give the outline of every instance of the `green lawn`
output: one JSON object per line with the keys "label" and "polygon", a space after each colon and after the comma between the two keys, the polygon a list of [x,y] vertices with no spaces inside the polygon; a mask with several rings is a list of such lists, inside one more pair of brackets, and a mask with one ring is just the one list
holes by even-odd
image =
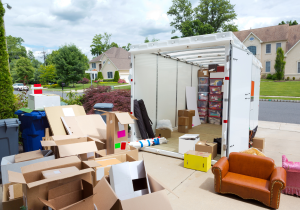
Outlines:
{"label": "green lawn", "polygon": [[[91,86],[90,82],[89,84],[76,84],[74,85],[75,87],[72,86],[72,84],[68,87],[64,87],[64,91],[77,90],[82,90],[90,87]],[[96,84],[97,83],[93,83],[94,86],[100,85],[101,86],[117,86],[122,85],[124,84],[120,84],[116,82],[103,82]],[[131,89],[131,87],[129,84],[128,86],[118,87],[114,89]],[[48,88],[48,90],[60,90],[63,88],[59,87],[55,87],[57,88]]]}
{"label": "green lawn", "polygon": [[272,100],[272,99],[287,100],[300,100],[300,98],[291,98],[277,97],[260,97],[260,99],[267,99]]}
{"label": "green lawn", "polygon": [[[300,97],[300,81],[291,81],[279,82],[275,82],[272,80],[261,79],[260,88],[260,96],[283,96]],[[285,98],[275,98],[278,99],[283,99]],[[294,100],[292,99],[285,99],[287,100]]]}

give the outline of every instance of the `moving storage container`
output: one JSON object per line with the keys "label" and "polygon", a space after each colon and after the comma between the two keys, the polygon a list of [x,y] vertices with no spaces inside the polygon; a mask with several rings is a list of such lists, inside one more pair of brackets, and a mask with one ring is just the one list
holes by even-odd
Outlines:
{"label": "moving storage container", "polygon": [[222,86],[210,86],[209,89],[209,94],[221,94],[222,92]]}
{"label": "moving storage container", "polygon": [[198,90],[200,92],[209,92],[209,86],[207,85],[201,85],[200,83]]}
{"label": "moving storage container", "polygon": [[210,124],[221,125],[222,124],[222,120],[221,117],[210,117],[209,115],[208,120],[208,121]]}
{"label": "moving storage container", "polygon": [[201,100],[208,100],[208,92],[199,92],[198,95],[199,95],[198,99]]}
{"label": "moving storage container", "polygon": [[[258,124],[259,97],[260,75],[262,66],[260,62],[232,32],[224,32],[220,33],[181,38],[140,44],[133,44],[130,49],[131,57],[131,66],[129,78],[131,86],[131,112],[134,113],[133,100],[143,99],[147,108],[149,117],[153,123],[154,130],[158,120],[166,119],[170,119],[173,129],[178,127],[178,119],[177,112],[187,108],[187,93],[194,94],[196,104],[196,97],[207,100],[208,94],[196,93],[202,80],[197,77],[204,75],[199,72],[207,68],[207,64],[217,64],[224,67],[224,72],[215,72],[223,76],[209,79],[209,86],[223,86],[223,95],[210,95],[210,102],[223,102],[222,107],[222,117],[215,119],[211,117],[211,121],[216,121],[223,126],[212,126],[217,128],[219,137],[222,138],[221,156],[227,156],[232,152],[237,152],[245,150],[249,148],[249,127],[252,131]],[[166,146],[164,150],[160,150],[161,154],[179,157],[183,157],[179,153],[174,153],[174,148]],[[136,122],[132,129],[131,141],[135,141],[141,139]],[[155,148],[147,147],[144,150],[158,153]],[[199,121],[199,116],[197,112],[192,124]],[[210,58],[208,57],[215,54],[215,57]],[[210,72],[210,76],[214,74]],[[201,132],[205,132],[204,128]]]}
{"label": "moving storage container", "polygon": [[197,83],[205,85],[203,84],[208,85],[209,85],[209,77],[199,77],[199,82]]}
{"label": "moving storage container", "polygon": [[205,124],[206,122],[207,124],[207,116],[206,115],[204,116],[199,115],[201,116],[199,116],[201,123]]}
{"label": "moving storage container", "polygon": [[205,107],[203,108],[208,107],[208,100],[198,100],[198,107]]}
{"label": "moving storage container", "polygon": [[207,108],[199,107],[198,110],[199,115],[207,115]]}
{"label": "moving storage container", "polygon": [[222,109],[222,102],[217,102],[209,101],[209,109]]}
{"label": "moving storage container", "polygon": [[209,117],[221,117],[222,113],[222,110],[209,109],[208,111],[209,115]]}

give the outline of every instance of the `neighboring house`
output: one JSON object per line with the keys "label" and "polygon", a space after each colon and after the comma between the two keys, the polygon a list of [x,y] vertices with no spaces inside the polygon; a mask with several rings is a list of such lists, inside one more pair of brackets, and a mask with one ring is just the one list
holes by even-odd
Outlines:
{"label": "neighboring house", "polygon": [[110,49],[93,59],[89,62],[90,68],[91,69],[96,69],[98,72],[101,71],[104,79],[113,79],[116,71],[119,71],[120,79],[124,79],[128,82],[129,71],[130,67],[131,59],[131,53],[121,48],[112,47],[111,49]]}
{"label": "neighboring house", "polygon": [[290,77],[290,78],[295,77],[296,79],[300,79],[300,25],[289,26],[288,23],[284,25],[280,25],[262,28],[246,30],[237,32],[234,32],[235,36],[248,47],[248,48],[261,62],[263,66],[262,74],[274,74],[275,70],[274,65],[275,65],[276,53],[278,47],[282,48],[285,54],[285,59],[286,63],[285,68],[285,78]]}

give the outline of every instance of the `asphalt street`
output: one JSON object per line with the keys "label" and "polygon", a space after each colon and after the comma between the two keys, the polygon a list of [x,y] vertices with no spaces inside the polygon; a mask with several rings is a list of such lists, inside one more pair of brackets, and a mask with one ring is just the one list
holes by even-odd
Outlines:
{"label": "asphalt street", "polygon": [[[65,99],[67,99],[66,95],[67,95],[68,92],[63,92],[62,94],[62,91],[51,91],[43,90],[43,93],[46,94],[55,94],[61,96]],[[18,91],[14,90],[14,94],[20,94],[21,92],[22,91]],[[30,91],[28,91],[27,94],[27,96],[32,92]],[[76,93],[81,95],[84,93]]]}

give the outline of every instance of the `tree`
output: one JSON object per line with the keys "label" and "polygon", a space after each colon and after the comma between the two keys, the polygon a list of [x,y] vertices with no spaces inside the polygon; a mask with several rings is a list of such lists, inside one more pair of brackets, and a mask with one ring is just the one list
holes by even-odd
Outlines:
{"label": "tree", "polygon": [[0,119],[2,119],[13,118],[15,109],[14,102],[14,97],[12,85],[12,81],[8,66],[9,65],[8,61],[8,57],[6,41],[5,37],[4,22],[3,17],[5,13],[5,9],[4,9],[2,4],[0,1],[0,91]]}
{"label": "tree", "polygon": [[294,21],[290,20],[290,21],[283,22],[285,21],[283,21],[278,24],[279,25],[289,24],[290,26],[294,25],[298,25],[298,23],[295,19]]}
{"label": "tree", "polygon": [[[145,37],[144,43],[149,43],[150,41],[148,37]],[[160,40],[159,39],[155,39],[155,37],[153,37],[151,41],[151,42],[155,42]]]}
{"label": "tree", "polygon": [[102,80],[103,79],[103,75],[101,71],[99,71],[98,74],[97,78]]}
{"label": "tree", "polygon": [[50,82],[54,82],[57,76],[55,67],[54,65],[50,65],[44,66],[45,65],[40,65],[39,70],[40,76],[39,76],[42,83],[45,84],[46,84]]}
{"label": "tree", "polygon": [[114,82],[118,82],[120,78],[119,73],[119,71],[115,71],[114,78]]}
{"label": "tree", "polygon": [[189,20],[182,23],[181,31],[182,33],[182,37],[197,36],[197,35],[210,34],[214,32],[214,28],[211,25],[207,24],[204,25],[199,19],[194,20],[190,21]]}
{"label": "tree", "polygon": [[59,80],[64,82],[68,84],[73,82],[73,88],[75,83],[81,79],[84,74],[85,70],[89,68],[88,60],[87,56],[82,53],[80,49],[79,49],[73,44],[69,44],[71,45],[65,45],[60,47],[55,55],[53,60],[56,68],[57,75],[59,78]]}
{"label": "tree", "polygon": [[177,36],[173,36],[173,37],[170,38],[172,39],[174,39],[181,38]]}
{"label": "tree", "polygon": [[23,57],[22,57],[16,61],[15,69],[19,79],[19,81],[21,81],[26,84],[33,81],[34,71],[34,69],[31,63],[30,59]]}
{"label": "tree", "polygon": [[28,57],[31,61],[33,67],[35,68],[39,68],[39,67],[42,63],[35,58],[35,56],[34,56],[32,51],[28,51]]}
{"label": "tree", "polygon": [[274,67],[276,72],[276,76],[278,80],[279,80],[283,79],[284,75],[284,72],[286,61],[284,61],[284,52],[282,48],[280,46],[277,50],[277,53]]}
{"label": "tree", "polygon": [[237,32],[238,30],[238,29],[237,25],[231,24],[230,23],[228,24],[223,26],[223,32],[229,32],[229,31],[233,32]]}
{"label": "tree", "polygon": [[193,11],[191,2],[188,0],[172,0],[172,5],[167,13],[167,15],[172,16],[174,16],[173,20],[170,24],[170,26],[172,26],[176,29],[172,30],[172,33],[175,33],[177,29],[178,30],[181,31],[182,23],[186,21],[190,21],[193,20],[193,15],[194,11]]}
{"label": "tree", "polygon": [[110,48],[114,47],[119,48],[118,44],[114,42],[111,43],[109,48]]}
{"label": "tree", "polygon": [[10,35],[8,36],[7,37],[7,45],[9,56],[9,62],[10,62],[14,59],[19,59],[21,57],[27,57],[27,53],[26,48],[21,44],[25,41],[20,37],[14,37]]}
{"label": "tree", "polygon": [[53,50],[51,53],[46,55],[46,63],[45,61],[46,65],[55,65],[54,60],[55,55],[59,54],[58,53],[58,50]]}
{"label": "tree", "polygon": [[129,51],[131,46],[131,43],[128,43],[127,46],[123,46],[121,47],[127,51]]}
{"label": "tree", "polygon": [[102,53],[106,51],[110,48],[110,43],[109,45],[110,39],[110,38],[112,34],[109,34],[105,32],[104,35],[100,34],[96,34],[93,39],[92,44],[91,46],[90,44],[91,50],[91,54],[94,56],[98,56],[102,54]]}

